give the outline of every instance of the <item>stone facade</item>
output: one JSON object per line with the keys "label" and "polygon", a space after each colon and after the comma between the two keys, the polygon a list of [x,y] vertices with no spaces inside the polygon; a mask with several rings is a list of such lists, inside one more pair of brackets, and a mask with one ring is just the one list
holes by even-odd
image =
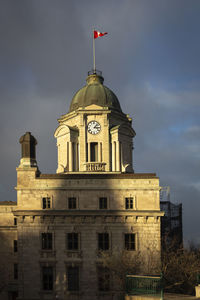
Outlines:
{"label": "stone facade", "polygon": [[[112,256],[113,251],[145,252],[149,247],[159,255],[160,251],[160,218],[163,214],[160,210],[159,187],[159,179],[154,173],[135,174],[132,165],[132,153],[134,132],[130,117],[122,112],[116,96],[103,86],[102,77],[92,73],[87,79],[90,90],[87,86],[83,89],[89,91],[84,102],[79,101],[79,92],[72,101],[71,107],[74,109],[59,119],[59,126],[55,133],[58,150],[58,163],[57,174],[41,174],[38,168],[35,155],[36,140],[27,132],[20,140],[22,147],[22,158],[17,169],[17,205],[0,205],[1,222],[0,232],[2,241],[6,236],[6,244],[1,249],[2,257],[6,257],[8,247],[10,256],[8,265],[11,270],[14,264],[18,266],[18,275],[16,279],[6,277],[6,284],[4,290],[5,300],[14,280],[19,300],[60,299],[81,299],[85,300],[106,299],[119,299],[120,294],[114,280],[104,272],[101,262],[101,251],[106,251]],[[17,256],[12,245],[17,238]],[[25,151],[24,141],[28,144],[29,153]],[[17,221],[17,226],[12,224],[15,217]],[[15,294],[10,293],[10,299],[14,299]],[[102,100],[104,94],[110,96]],[[23,155],[26,152],[30,155]]]}
{"label": "stone facade", "polygon": [[18,255],[16,242],[17,240],[17,220],[13,213],[16,209],[16,202],[7,202],[3,201],[5,202],[0,202],[0,299],[5,300],[9,299],[14,299],[13,297],[15,296],[18,290],[18,280],[15,278],[14,269],[18,263]]}

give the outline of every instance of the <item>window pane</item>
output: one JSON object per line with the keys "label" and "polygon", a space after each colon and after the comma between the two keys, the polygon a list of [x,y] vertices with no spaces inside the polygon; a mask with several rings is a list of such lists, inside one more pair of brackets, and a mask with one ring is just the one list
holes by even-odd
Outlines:
{"label": "window pane", "polygon": [[18,264],[14,264],[14,279],[18,279]]}
{"label": "window pane", "polygon": [[99,291],[109,291],[110,289],[110,276],[109,271],[108,269],[103,267],[99,267],[98,270],[98,287]]}
{"label": "window pane", "polygon": [[129,201],[130,201],[130,207],[132,210],[133,206],[133,199],[131,197]]}
{"label": "window pane", "polygon": [[74,246],[73,244],[74,250],[78,250],[78,234],[74,234]]}
{"label": "window pane", "polygon": [[107,209],[107,198],[106,197],[102,197],[100,198],[99,199],[99,208],[102,209]]}
{"label": "window pane", "polygon": [[14,240],[14,246],[13,244],[14,248],[14,252],[17,252],[18,251],[17,244],[17,240]]}
{"label": "window pane", "polygon": [[133,201],[133,197],[129,197],[125,198],[125,208],[128,209],[133,209],[134,208],[133,204],[134,202]]}
{"label": "window pane", "polygon": [[45,250],[52,250],[52,233],[42,233],[42,249]]}
{"label": "window pane", "polygon": [[126,209],[130,208],[129,207],[129,203],[128,198],[125,199],[126,203]]}
{"label": "window pane", "polygon": [[135,234],[125,234],[125,249],[128,250],[135,250]]}
{"label": "window pane", "polygon": [[90,161],[93,162],[98,161],[98,143],[96,143],[92,142],[91,144],[90,142],[90,155],[91,153]]}
{"label": "window pane", "polygon": [[98,249],[101,250],[109,250],[109,234],[107,233],[99,233],[98,236]]}
{"label": "window pane", "polygon": [[68,290],[71,291],[78,291],[79,289],[79,267],[75,266],[77,267],[68,267],[67,272],[68,286]]}
{"label": "window pane", "polygon": [[76,209],[76,198],[75,197],[71,197],[69,198],[68,199],[68,208],[71,209]]}
{"label": "window pane", "polygon": [[53,267],[43,267],[42,270],[43,287],[43,290],[53,290]]}
{"label": "window pane", "polygon": [[50,208],[50,198],[47,198],[47,208]]}
{"label": "window pane", "polygon": [[71,250],[72,250],[72,235],[70,232],[68,235],[68,249]]}
{"label": "window pane", "polygon": [[68,233],[67,236],[67,249],[70,250],[78,250],[78,233]]}
{"label": "window pane", "polygon": [[43,209],[46,209],[46,199],[45,198],[41,199],[43,200]]}
{"label": "window pane", "polygon": [[49,197],[45,197],[43,198],[42,199],[42,208],[44,209],[51,208],[51,199]]}

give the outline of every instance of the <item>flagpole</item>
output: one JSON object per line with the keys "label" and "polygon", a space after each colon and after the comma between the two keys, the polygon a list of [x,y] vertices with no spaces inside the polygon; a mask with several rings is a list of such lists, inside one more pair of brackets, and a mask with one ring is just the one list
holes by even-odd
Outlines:
{"label": "flagpole", "polygon": [[96,69],[95,58],[95,45],[94,32],[94,28],[93,30],[93,72],[96,73]]}

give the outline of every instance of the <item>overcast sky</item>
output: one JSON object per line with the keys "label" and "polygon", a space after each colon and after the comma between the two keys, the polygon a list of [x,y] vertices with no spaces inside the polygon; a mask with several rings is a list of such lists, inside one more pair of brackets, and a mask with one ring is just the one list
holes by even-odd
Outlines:
{"label": "overcast sky", "polygon": [[157,172],[162,186],[170,185],[172,202],[183,204],[184,239],[194,240],[200,243],[200,176],[200,42],[200,0],[103,0],[99,1],[75,0],[0,0],[0,126],[1,136],[0,159],[1,166],[0,181],[0,200],[16,200],[16,173],[15,169],[19,164],[20,150],[19,137],[29,130],[38,139],[37,158],[39,169],[44,173],[54,173],[57,166],[57,152],[54,134],[59,116],[67,112],[74,93],[85,84],[87,73],[92,67],[92,27],[109,34],[96,40],[96,67],[103,72],[104,82],[117,95],[124,113],[129,113],[133,120],[133,126],[136,132],[134,156],[134,167],[136,172]]}

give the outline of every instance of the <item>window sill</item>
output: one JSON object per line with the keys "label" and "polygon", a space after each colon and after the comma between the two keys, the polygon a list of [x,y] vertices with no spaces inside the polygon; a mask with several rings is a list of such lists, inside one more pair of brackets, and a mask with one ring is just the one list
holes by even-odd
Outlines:
{"label": "window sill", "polygon": [[75,295],[80,296],[81,294],[81,292],[79,291],[75,291],[67,290],[67,294],[68,293],[71,295]]}
{"label": "window sill", "polygon": [[65,253],[67,257],[72,258],[82,258],[83,257],[82,252],[83,251],[77,250],[65,250],[64,253]]}
{"label": "window sill", "polygon": [[56,251],[50,250],[41,250],[40,253],[41,258],[49,258],[54,257],[52,258],[56,257]]}
{"label": "window sill", "polygon": [[56,252],[52,250],[54,249],[41,249],[41,252]]}
{"label": "window sill", "polygon": [[97,250],[96,255],[97,253],[97,257],[101,258],[103,254],[105,254],[111,256],[112,254],[112,250]]}

